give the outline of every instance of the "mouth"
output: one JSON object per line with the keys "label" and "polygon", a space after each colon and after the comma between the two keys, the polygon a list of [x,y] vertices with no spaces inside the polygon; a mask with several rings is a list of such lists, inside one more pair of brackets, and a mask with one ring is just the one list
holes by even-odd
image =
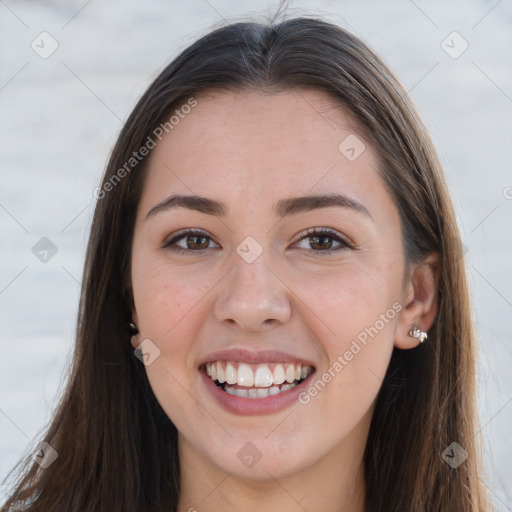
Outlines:
{"label": "mouth", "polygon": [[225,393],[234,397],[252,399],[263,399],[284,393],[298,386],[312,374],[315,370],[313,366],[297,363],[288,362],[280,363],[267,363],[253,364],[244,362],[225,360],[217,360],[204,363],[201,369],[210,380]]}

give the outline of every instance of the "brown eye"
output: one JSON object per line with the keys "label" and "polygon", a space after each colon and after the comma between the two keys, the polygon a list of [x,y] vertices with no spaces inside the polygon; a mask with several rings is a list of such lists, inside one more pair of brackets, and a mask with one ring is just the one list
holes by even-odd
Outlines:
{"label": "brown eye", "polygon": [[167,249],[179,254],[193,254],[207,250],[210,242],[211,242],[211,238],[202,232],[195,230],[189,229],[180,232],[169,241],[164,243],[163,248]]}
{"label": "brown eye", "polygon": [[204,242],[208,240],[208,237],[200,236],[194,236],[196,235],[190,236],[190,235],[183,238],[183,239],[187,241],[186,244],[188,249],[192,249],[197,250],[206,249],[208,245],[208,242]]}
{"label": "brown eye", "polygon": [[[329,229],[324,229],[312,228],[302,233],[298,236],[302,236],[299,241],[300,242],[305,240],[309,241],[309,246],[314,252],[321,253],[332,253],[342,249],[353,248],[352,244],[347,241],[341,234]],[[310,248],[306,247],[307,251]]]}
{"label": "brown eye", "polygon": [[331,248],[333,244],[333,237],[329,236],[312,236],[314,237],[310,237],[311,243],[310,241],[311,245],[314,249],[331,249]]}

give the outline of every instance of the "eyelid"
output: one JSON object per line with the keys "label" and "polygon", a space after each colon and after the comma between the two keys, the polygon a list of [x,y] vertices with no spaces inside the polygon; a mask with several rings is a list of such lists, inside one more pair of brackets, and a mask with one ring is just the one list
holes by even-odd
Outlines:
{"label": "eyelid", "polygon": [[[303,249],[305,251],[319,255],[331,254],[343,249],[356,249],[355,244],[346,236],[334,229],[323,227],[313,227],[300,232],[295,238],[294,244],[310,237],[317,236],[326,235],[339,243],[340,247],[323,251],[318,251]],[[204,249],[196,250],[179,248],[171,249],[170,247],[179,241],[190,236],[203,236],[209,239],[214,243],[219,245],[212,236],[205,231],[198,228],[186,228],[174,233],[171,237],[167,237],[163,243],[162,248],[171,250],[177,254],[201,254],[209,249]]]}
{"label": "eyelid", "polygon": [[[352,249],[356,249],[356,244],[349,238],[345,235],[332,228],[322,227],[316,227],[312,228],[309,228],[303,231],[298,234],[296,242],[300,241],[305,238],[314,236],[323,235],[327,235],[334,239],[338,239],[339,242],[343,244],[348,248]],[[330,251],[315,251],[318,252],[333,252],[332,250]]]}
{"label": "eyelid", "polygon": [[[203,236],[210,239],[215,243],[217,243],[211,235],[207,232],[201,229],[197,228],[185,228],[180,230],[165,238],[164,242],[162,244],[162,248],[167,248],[174,243],[188,236]],[[200,251],[189,251],[192,252],[202,252]]]}

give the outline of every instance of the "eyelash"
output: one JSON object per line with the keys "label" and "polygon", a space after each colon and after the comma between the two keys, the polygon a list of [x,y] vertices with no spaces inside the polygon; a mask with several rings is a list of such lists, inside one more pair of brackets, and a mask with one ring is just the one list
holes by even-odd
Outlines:
{"label": "eyelash", "polygon": [[[311,250],[312,252],[322,256],[336,252],[345,249],[355,249],[352,243],[351,243],[332,229],[326,228],[309,228],[308,230],[301,232],[298,237],[297,243],[308,238],[323,236],[327,236],[340,244],[340,246],[336,248],[323,251],[321,250]],[[164,243],[162,248],[167,249],[177,254],[190,256],[193,253],[201,254],[208,249],[197,250],[178,248],[172,248],[172,246],[179,241],[190,236],[197,236],[212,239],[206,233],[189,228],[179,231],[170,241]]]}

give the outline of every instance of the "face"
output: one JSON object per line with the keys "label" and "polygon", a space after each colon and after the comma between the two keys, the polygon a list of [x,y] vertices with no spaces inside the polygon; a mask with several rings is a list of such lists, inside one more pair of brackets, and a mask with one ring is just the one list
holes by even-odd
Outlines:
{"label": "face", "polygon": [[[377,393],[389,363],[404,292],[405,265],[398,212],[379,174],[376,155],[365,136],[332,98],[314,91],[272,93],[214,91],[197,97],[197,104],[151,152],[147,177],[138,209],[132,253],[133,317],[141,333],[133,340],[134,347],[143,341],[149,355],[145,368],[156,398],[179,431],[180,457],[244,477],[259,479],[290,475],[326,460],[345,460],[365,443]],[[187,202],[170,196],[193,196]]]}

